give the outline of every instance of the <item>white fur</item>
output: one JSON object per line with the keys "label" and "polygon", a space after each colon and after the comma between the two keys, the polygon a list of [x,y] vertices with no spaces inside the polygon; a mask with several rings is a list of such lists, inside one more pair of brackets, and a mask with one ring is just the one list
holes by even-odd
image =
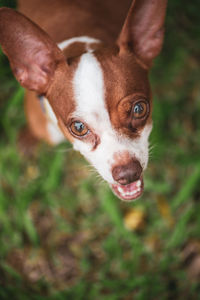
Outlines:
{"label": "white fur", "polygon": [[48,121],[47,126],[47,130],[50,137],[51,141],[53,144],[57,144],[65,140],[65,138],[63,134],[57,124],[57,119],[47,99],[45,98],[43,99],[44,103],[45,114],[46,116]]}
{"label": "white fur", "polygon": [[48,122],[47,125],[48,134],[49,134],[51,141],[54,145],[56,145],[62,142],[62,141],[66,140],[64,136],[58,126],[50,122]]}
{"label": "white fur", "polygon": [[90,44],[97,43],[101,42],[97,39],[92,38],[87,36],[81,36],[79,37],[75,37],[62,42],[58,44],[58,47],[62,50],[63,50],[69,46],[70,45],[76,42],[78,42],[85,43],[86,45],[86,49],[88,52],[92,52],[93,51],[90,47]]}
{"label": "white fur", "polygon": [[146,168],[148,161],[148,138],[151,131],[151,125],[147,125],[143,130],[140,137],[134,140],[132,140],[126,137],[122,136],[112,128],[108,112],[105,106],[104,84],[103,73],[100,64],[92,53],[87,53],[82,55],[74,77],[73,84],[76,102],[76,110],[73,115],[73,117],[86,123],[87,123],[91,130],[100,137],[100,143],[94,151],[92,151],[92,145],[86,141],[76,139],[74,143],[74,149],[79,150],[86,158],[98,171],[104,179],[110,183],[114,183],[111,171],[114,160],[114,154],[119,153],[129,152],[131,156],[136,157],[140,162],[143,168]]}

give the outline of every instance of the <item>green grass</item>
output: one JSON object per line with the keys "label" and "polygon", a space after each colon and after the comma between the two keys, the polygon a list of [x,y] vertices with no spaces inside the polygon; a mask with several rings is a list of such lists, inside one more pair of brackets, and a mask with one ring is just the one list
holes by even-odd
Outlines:
{"label": "green grass", "polygon": [[[154,95],[154,127],[151,137],[152,150],[148,169],[145,175],[145,193],[141,199],[131,204],[123,203],[113,195],[105,183],[101,183],[78,153],[71,151],[71,146],[67,142],[54,148],[41,144],[35,155],[29,159],[18,152],[17,139],[20,130],[26,123],[23,110],[23,89],[17,84],[12,75],[6,58],[0,52],[0,231],[0,299],[40,299],[113,300],[200,299],[200,287],[198,274],[194,273],[193,265],[200,252],[200,118],[200,89],[199,85],[200,71],[199,57],[200,39],[199,13],[200,5],[199,1],[170,1],[166,25],[166,38],[162,53],[156,61],[151,76]],[[125,225],[130,213],[136,214],[142,211],[140,223],[135,230],[128,230]],[[0,5],[14,6],[14,1],[0,1]],[[193,246],[195,254],[185,254],[188,248]]]}

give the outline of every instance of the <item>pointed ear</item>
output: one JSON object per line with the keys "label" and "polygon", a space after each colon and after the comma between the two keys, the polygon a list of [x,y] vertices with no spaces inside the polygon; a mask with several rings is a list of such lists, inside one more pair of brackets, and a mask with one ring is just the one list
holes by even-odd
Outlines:
{"label": "pointed ear", "polygon": [[0,8],[0,42],[3,51],[8,57],[13,72],[16,78],[22,86],[28,89],[36,91],[41,94],[46,93],[57,66],[62,61],[64,61],[64,57],[61,51],[44,31],[30,20],[20,13],[8,8]]}
{"label": "pointed ear", "polygon": [[121,54],[125,51],[132,51],[148,69],[151,65],[152,61],[159,53],[162,47],[163,40],[164,34],[164,22],[166,10],[167,0],[133,0],[132,4],[129,11],[121,32],[117,42],[119,46]]}

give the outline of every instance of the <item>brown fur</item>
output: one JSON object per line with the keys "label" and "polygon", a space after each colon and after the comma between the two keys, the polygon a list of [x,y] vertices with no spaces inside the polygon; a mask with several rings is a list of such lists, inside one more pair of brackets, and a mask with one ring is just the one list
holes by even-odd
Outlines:
{"label": "brown fur", "polygon": [[106,1],[100,0],[72,0],[29,0],[19,0],[19,10],[41,26],[50,36],[56,43],[76,36],[82,36],[84,35],[96,38],[102,40],[107,43],[115,43],[126,16],[132,0],[125,0],[121,1],[111,0]]}
{"label": "brown fur", "polygon": [[[131,54],[119,56],[117,50],[106,49],[98,52],[96,55],[103,69],[106,94],[106,102],[111,121],[115,129],[131,138],[137,137],[139,132],[149,120],[151,123],[151,93],[148,78],[148,71],[141,67],[134,55]],[[146,99],[149,104],[150,111],[147,119],[138,120],[132,121],[130,111],[134,102],[136,100]]]}
{"label": "brown fur", "polygon": [[44,114],[41,109],[41,106],[37,97],[35,93],[30,91],[26,91],[25,98],[24,106],[27,119],[31,132],[32,130],[33,135],[37,137],[42,140],[46,141],[46,142],[51,144],[51,139],[49,136],[47,129],[47,120]]}

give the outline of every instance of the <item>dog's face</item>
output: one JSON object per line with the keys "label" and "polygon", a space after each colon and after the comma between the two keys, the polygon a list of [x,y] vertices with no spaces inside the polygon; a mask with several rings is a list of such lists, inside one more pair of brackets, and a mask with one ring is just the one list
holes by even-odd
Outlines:
{"label": "dog's face", "polygon": [[[152,128],[151,113],[151,93],[148,80],[148,70],[154,57],[158,54],[161,48],[163,37],[163,26],[166,4],[164,0],[161,5],[159,0],[153,2],[149,0],[141,1],[137,0],[132,5],[116,45],[108,48],[102,45],[95,50],[82,53],[75,57],[70,56],[65,57],[60,50],[41,29],[20,14],[8,9],[0,10],[0,41],[10,61],[11,66],[16,77],[23,86],[46,96],[57,118],[59,126],[67,138],[73,143],[74,149],[80,151],[110,185],[117,196],[124,200],[132,200],[140,196],[143,190],[143,183],[142,174],[148,163],[148,138]],[[12,19],[18,27],[17,36],[12,36],[13,31]],[[143,13],[145,16],[145,20],[140,19]],[[19,33],[23,34],[22,39]],[[155,22],[151,19],[155,17]]]}
{"label": "dog's face", "polygon": [[[54,84],[55,90],[51,89],[48,98],[53,107],[59,120],[60,126],[66,137],[73,143],[74,149],[80,151],[83,155],[97,170],[100,174],[110,185],[117,196],[124,200],[131,200],[141,195],[143,188],[143,183],[142,174],[147,165],[148,159],[148,138],[152,128],[151,113],[151,94],[148,79],[147,72],[138,62],[133,54],[125,55],[120,55],[118,49],[112,49],[103,48],[92,53],[85,53],[71,61],[69,69],[70,74],[66,74],[66,83],[68,77],[68,83],[59,96],[55,96],[58,84]],[[70,90],[70,95],[66,93]],[[65,107],[69,107],[67,112]]]}

